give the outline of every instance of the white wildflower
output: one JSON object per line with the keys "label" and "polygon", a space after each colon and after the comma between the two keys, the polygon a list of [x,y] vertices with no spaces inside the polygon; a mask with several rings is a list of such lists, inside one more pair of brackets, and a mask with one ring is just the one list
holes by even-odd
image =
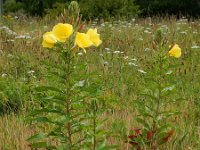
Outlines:
{"label": "white wildflower", "polygon": [[105,48],[106,51],[110,51],[110,48]]}
{"label": "white wildflower", "polygon": [[81,52],[80,52],[76,55],[81,56],[84,54]]}
{"label": "white wildflower", "polygon": [[85,82],[85,80],[81,80],[83,81],[78,81],[78,82],[74,84],[73,88],[78,87],[83,87]]}
{"label": "white wildflower", "polygon": [[150,51],[152,49],[148,48],[145,48],[144,51]]}
{"label": "white wildflower", "polygon": [[129,58],[128,56],[125,56],[123,57],[125,60]]}
{"label": "white wildflower", "polygon": [[31,36],[27,35],[18,35],[20,36],[16,36],[15,39],[31,39]]}
{"label": "white wildflower", "polygon": [[31,74],[35,73],[35,71],[33,70],[31,70],[26,73]]}
{"label": "white wildflower", "polygon": [[8,74],[4,73],[0,76],[3,78],[7,76],[7,75]]}
{"label": "white wildflower", "polygon": [[200,46],[194,45],[190,47],[193,49],[199,49],[200,47]]}
{"label": "white wildflower", "polygon": [[139,69],[138,69],[138,73],[139,72],[143,74],[144,74],[148,73],[143,70]]}
{"label": "white wildflower", "polygon": [[112,53],[117,54],[122,53],[119,51],[115,51]]}
{"label": "white wildflower", "polygon": [[131,66],[138,66],[138,65],[132,62],[129,62],[128,65]]}

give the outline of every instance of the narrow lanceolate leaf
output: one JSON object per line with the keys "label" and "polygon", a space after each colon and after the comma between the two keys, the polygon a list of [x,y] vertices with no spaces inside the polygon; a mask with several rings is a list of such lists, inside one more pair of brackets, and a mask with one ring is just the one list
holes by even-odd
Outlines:
{"label": "narrow lanceolate leaf", "polygon": [[154,96],[149,94],[141,94],[141,95],[152,99],[157,100],[157,97]]}
{"label": "narrow lanceolate leaf", "polygon": [[37,134],[36,134],[27,139],[27,141],[41,140],[42,139],[46,137],[47,136],[43,133],[39,133]]}
{"label": "narrow lanceolate leaf", "polygon": [[175,115],[181,114],[181,112],[179,111],[163,111],[159,113],[162,114],[166,117],[169,117]]}
{"label": "narrow lanceolate leaf", "polygon": [[34,118],[33,121],[45,123],[51,123],[51,121],[46,117],[36,117],[38,118]]}
{"label": "narrow lanceolate leaf", "polygon": [[137,120],[136,118],[137,122],[141,123],[145,128],[149,129],[150,128],[148,124],[145,120],[141,118],[137,118]]}
{"label": "narrow lanceolate leaf", "polygon": [[36,91],[41,92],[48,91],[52,91],[61,93],[65,93],[63,91],[59,89],[52,86],[39,86],[35,88]]}
{"label": "narrow lanceolate leaf", "polygon": [[166,124],[160,127],[159,128],[157,132],[158,132],[158,134],[164,131],[164,130],[172,127],[170,124]]}
{"label": "narrow lanceolate leaf", "polygon": [[[64,96],[60,96],[54,95],[56,96],[52,96],[40,97],[41,102],[42,101],[49,102],[53,102],[59,104],[64,105],[65,101],[66,101]],[[61,94],[60,93],[60,95],[61,95]]]}
{"label": "narrow lanceolate leaf", "polygon": [[62,114],[65,114],[61,111],[54,109],[47,108],[44,108],[40,109],[36,109],[32,111],[30,115],[32,116],[43,113],[43,112],[52,113],[64,115]]}
{"label": "narrow lanceolate leaf", "polygon": [[30,145],[32,149],[33,148],[47,148],[48,146],[47,142],[36,142],[38,143],[33,143]]}

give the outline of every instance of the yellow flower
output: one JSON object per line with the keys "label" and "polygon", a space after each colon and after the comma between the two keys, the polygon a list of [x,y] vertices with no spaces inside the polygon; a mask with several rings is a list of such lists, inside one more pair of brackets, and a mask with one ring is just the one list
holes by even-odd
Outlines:
{"label": "yellow flower", "polygon": [[59,42],[65,42],[67,38],[69,38],[73,32],[73,26],[69,24],[58,23],[58,24],[54,26],[52,31],[53,33],[56,37]]}
{"label": "yellow flower", "polygon": [[84,48],[85,48],[89,47],[93,45],[92,41],[90,40],[90,36],[88,34],[77,32],[75,40],[75,45],[77,45],[85,51],[83,52],[86,52]]}
{"label": "yellow flower", "polygon": [[97,32],[97,29],[89,29],[86,34],[89,35],[91,42],[92,40],[93,45],[97,46],[96,47],[100,45],[102,42],[100,38],[100,36]]}
{"label": "yellow flower", "polygon": [[181,48],[178,46],[180,45],[174,44],[175,45],[171,47],[169,51],[169,55],[173,57],[179,58],[181,55]]}
{"label": "yellow flower", "polygon": [[57,41],[56,37],[55,36],[52,32],[46,32],[43,36],[43,42],[42,43],[43,47],[50,48],[52,48]]}

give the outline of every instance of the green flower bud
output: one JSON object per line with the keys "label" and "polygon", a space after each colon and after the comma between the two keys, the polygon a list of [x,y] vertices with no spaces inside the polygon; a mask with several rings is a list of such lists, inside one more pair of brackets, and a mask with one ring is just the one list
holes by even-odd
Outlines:
{"label": "green flower bud", "polygon": [[79,5],[77,1],[71,1],[70,6],[69,4],[68,9],[69,15],[75,18],[79,16],[79,14],[80,10]]}

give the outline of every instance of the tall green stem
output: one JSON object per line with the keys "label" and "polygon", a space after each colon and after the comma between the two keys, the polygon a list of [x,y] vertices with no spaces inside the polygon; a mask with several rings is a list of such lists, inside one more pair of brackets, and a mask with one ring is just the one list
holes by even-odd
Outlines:
{"label": "tall green stem", "polygon": [[95,99],[94,101],[94,108],[93,115],[94,119],[93,120],[93,137],[94,135],[93,140],[93,150],[97,149],[96,148],[96,117],[97,105]]}
{"label": "tall green stem", "polygon": [[[66,89],[67,91],[66,98],[67,116],[69,116],[71,119],[71,106],[70,93],[71,85],[70,81],[71,73],[71,54],[72,53],[68,52],[66,54],[66,71],[67,69],[66,76]],[[71,124],[70,120],[67,124],[68,136],[70,148],[70,150],[72,149],[72,144],[73,146],[72,139],[72,133],[71,128]]]}
{"label": "tall green stem", "polygon": [[[162,96],[161,98],[162,86],[162,68],[163,70],[162,65],[162,50],[160,45],[160,52],[158,60],[159,65],[158,70],[159,68],[158,79],[158,95],[156,103],[156,107],[155,118],[153,122],[153,132],[156,132],[157,130],[157,122],[160,112],[160,104],[161,100]],[[153,142],[152,149],[155,150],[157,149],[157,142],[156,144],[154,140]]]}

